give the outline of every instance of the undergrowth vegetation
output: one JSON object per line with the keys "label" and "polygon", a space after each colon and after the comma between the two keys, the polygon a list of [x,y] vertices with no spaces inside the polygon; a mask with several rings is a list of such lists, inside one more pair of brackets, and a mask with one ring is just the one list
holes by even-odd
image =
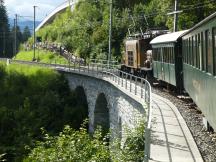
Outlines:
{"label": "undergrowth vegetation", "polygon": [[87,102],[79,102],[80,98],[75,92],[71,92],[66,78],[62,75],[51,70],[38,67],[33,67],[15,64],[7,66],[0,64],[0,116],[0,154],[6,154],[3,158],[9,161],[22,161],[22,158],[27,155],[30,150],[35,146],[35,142],[42,139],[41,128],[44,128],[49,134],[54,135],[58,134],[66,124],[71,125],[74,129],[78,129],[83,121],[88,115]]}
{"label": "undergrowth vegetation", "polygon": [[101,127],[98,127],[92,136],[88,134],[85,124],[83,124],[80,130],[75,130],[69,126],[65,126],[64,130],[57,136],[50,136],[46,133],[44,133],[44,142],[38,142],[36,148],[32,150],[28,157],[23,162],[45,162],[43,161],[49,162],[58,161],[67,162],[71,161],[72,162],[142,162],[144,159],[144,143],[145,145],[144,136],[144,125],[140,125],[132,132],[128,132],[128,136],[125,142],[122,146],[121,143],[121,139],[113,138],[112,141],[108,141],[109,135],[103,136]]}

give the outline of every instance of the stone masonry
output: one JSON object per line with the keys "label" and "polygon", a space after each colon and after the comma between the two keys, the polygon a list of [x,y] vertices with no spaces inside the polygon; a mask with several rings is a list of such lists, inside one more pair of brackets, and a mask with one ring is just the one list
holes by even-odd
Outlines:
{"label": "stone masonry", "polygon": [[[133,130],[137,125],[141,118],[143,119],[145,112],[143,105],[141,103],[129,96],[121,90],[113,85],[107,81],[93,77],[80,74],[70,73],[64,72],[64,74],[68,80],[69,82],[70,88],[73,90],[77,88],[77,87],[81,87],[84,89],[86,97],[87,97],[89,117],[89,132],[93,132],[95,127],[94,123],[95,113],[96,102],[99,95],[102,94],[105,96],[107,103],[107,107],[109,110],[107,115],[109,115],[109,124],[111,132],[111,137],[125,137],[126,133],[127,133],[126,128],[130,130]],[[103,118],[103,116],[102,116],[98,118]]]}

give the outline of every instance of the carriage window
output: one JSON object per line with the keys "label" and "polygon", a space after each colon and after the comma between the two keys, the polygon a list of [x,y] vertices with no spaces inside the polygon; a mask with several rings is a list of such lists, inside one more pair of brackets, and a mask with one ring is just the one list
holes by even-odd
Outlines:
{"label": "carriage window", "polygon": [[169,49],[170,48],[166,47],[167,59],[167,63],[170,63],[169,58]]}
{"label": "carriage window", "polygon": [[189,45],[188,51],[189,49],[189,64],[192,65],[191,51],[191,38],[189,38],[188,47]]}
{"label": "carriage window", "polygon": [[203,70],[206,71],[207,71],[206,66],[206,49],[205,51],[206,47],[206,35],[204,31],[202,34],[202,38],[203,52],[202,58],[203,62],[202,60],[203,64]]}
{"label": "carriage window", "polygon": [[188,39],[184,40],[184,49],[183,47],[184,53],[184,62],[187,63],[187,59],[188,55],[187,50],[187,40]]}
{"label": "carriage window", "polygon": [[213,35],[212,33],[213,37],[213,51],[214,55],[213,53],[214,59],[214,75],[216,75],[216,27],[214,27],[213,30]]}
{"label": "carriage window", "polygon": [[187,63],[187,59],[188,55],[187,50],[187,39],[185,39],[184,43],[185,41],[184,45],[183,50],[184,48],[184,57],[185,63]]}
{"label": "carriage window", "polygon": [[188,37],[187,42],[187,55],[188,53],[187,58],[187,63],[190,64],[190,39]]}
{"label": "carriage window", "polygon": [[196,34],[195,39],[195,47],[196,61],[196,67],[199,68],[199,58],[198,45],[198,37]]}
{"label": "carriage window", "polygon": [[133,66],[134,59],[133,56],[133,51],[128,51],[128,64],[129,66]]}
{"label": "carriage window", "polygon": [[158,48],[158,61],[160,61],[161,63],[162,59],[161,55],[162,51],[162,48]]}
{"label": "carriage window", "polygon": [[192,36],[191,41],[191,63],[192,61],[191,65],[194,66],[195,65],[194,58],[195,58],[194,53],[194,36]]}
{"label": "carriage window", "polygon": [[159,48],[156,48],[156,61],[159,61],[160,57],[160,53]]}
{"label": "carriage window", "polygon": [[165,50],[166,48],[166,62],[169,63],[169,48],[166,47]]}
{"label": "carriage window", "polygon": [[196,48],[196,38],[197,37],[193,36],[193,59],[194,65],[193,63],[194,67],[197,67],[197,63],[196,59],[197,61]]}
{"label": "carriage window", "polygon": [[183,51],[183,63],[185,63],[185,59],[186,61],[185,56],[186,56],[185,49],[185,40],[182,41],[182,45],[183,49],[182,47]]}
{"label": "carriage window", "polygon": [[162,49],[163,61],[165,64],[166,60],[166,51],[164,47]]}
{"label": "carriage window", "polygon": [[172,63],[172,48],[171,47],[167,48],[169,49],[169,63],[173,64]]}
{"label": "carriage window", "polygon": [[174,49],[174,47],[171,47],[171,63],[174,64],[175,62]]}
{"label": "carriage window", "polygon": [[211,48],[212,46],[212,39],[211,34],[209,30],[206,30],[206,52],[207,56],[206,54],[207,58],[207,69],[209,73],[213,74],[213,57]]}
{"label": "carriage window", "polygon": [[156,49],[153,49],[153,55],[152,56],[154,62],[155,60]]}
{"label": "carriage window", "polygon": [[202,69],[202,52],[201,41],[200,32],[198,35],[198,45],[197,43],[198,49],[197,47],[198,51],[198,66],[200,67],[198,67],[201,71]]}

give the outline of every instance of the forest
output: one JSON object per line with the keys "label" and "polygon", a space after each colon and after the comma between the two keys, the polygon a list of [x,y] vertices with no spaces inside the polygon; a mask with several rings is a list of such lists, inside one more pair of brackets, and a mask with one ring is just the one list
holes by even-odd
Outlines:
{"label": "forest", "polygon": [[[88,0],[80,0],[75,7],[75,9],[71,12],[69,8],[66,12],[58,15],[52,23],[39,30],[37,34],[43,38],[43,41],[57,42],[63,44],[65,47],[76,55],[86,59],[89,58],[107,59],[109,34],[109,24],[110,0],[104,0],[96,1]],[[124,50],[124,41],[130,33],[133,34],[147,31],[148,30],[158,30],[163,29],[173,31],[173,15],[167,15],[174,10],[174,0],[145,0],[147,1],[139,0],[113,0],[113,14],[112,37],[112,59],[121,60],[122,54]],[[195,0],[187,1],[179,0],[178,9],[183,12],[179,13],[178,30],[189,29],[209,15],[215,12],[216,8],[215,4],[215,0]]]}
{"label": "forest", "polygon": [[[19,26],[10,26],[9,24],[9,20],[8,16],[7,9],[4,4],[4,0],[0,0],[0,57],[5,57],[10,58],[14,56],[18,51],[21,44],[27,41],[30,36],[31,38],[31,33],[29,27],[26,26],[23,31],[23,32],[21,31]],[[16,47],[17,47],[15,51],[15,30],[16,32]]]}

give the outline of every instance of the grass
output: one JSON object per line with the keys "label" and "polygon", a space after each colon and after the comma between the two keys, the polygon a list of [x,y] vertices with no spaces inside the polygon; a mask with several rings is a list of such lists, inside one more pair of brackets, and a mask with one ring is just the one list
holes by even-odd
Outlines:
{"label": "grass", "polygon": [[16,64],[9,64],[11,65],[7,66],[6,70],[8,70],[6,71],[10,73],[13,72],[18,72],[20,74],[24,74],[22,75],[29,76],[34,75],[38,73],[42,72],[48,75],[50,74],[54,74],[56,72],[51,69],[46,68],[37,66],[26,65]]}
{"label": "grass", "polygon": [[[54,53],[43,50],[36,50],[35,54],[35,58],[36,58],[38,62],[45,63],[51,63],[64,64],[68,64],[68,62],[65,58],[58,54],[54,54]],[[29,51],[21,51],[12,59],[19,60],[28,61],[32,61],[33,59],[33,50]]]}

